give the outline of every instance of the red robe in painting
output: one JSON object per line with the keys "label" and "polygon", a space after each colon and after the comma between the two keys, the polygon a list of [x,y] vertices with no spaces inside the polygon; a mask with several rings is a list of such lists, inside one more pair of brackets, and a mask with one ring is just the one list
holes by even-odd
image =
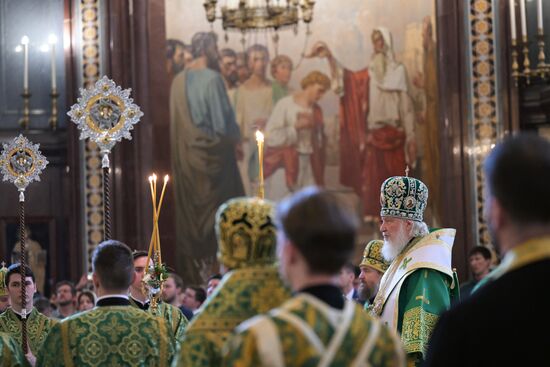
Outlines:
{"label": "red robe in painting", "polygon": [[404,131],[389,126],[367,131],[367,120],[369,105],[369,77],[368,68],[357,72],[344,70],[344,94],[340,99],[340,178],[342,184],[353,188],[362,201],[364,216],[379,217],[380,209],[380,186],[387,177],[404,174],[405,164],[405,156],[404,149],[406,136]]}

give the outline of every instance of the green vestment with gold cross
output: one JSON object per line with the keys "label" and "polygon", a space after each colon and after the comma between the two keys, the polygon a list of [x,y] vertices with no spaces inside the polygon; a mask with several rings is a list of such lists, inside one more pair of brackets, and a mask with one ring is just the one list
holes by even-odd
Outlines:
{"label": "green vestment with gold cross", "polygon": [[[181,341],[184,335],[187,326],[189,322],[183,314],[180,309],[170,304],[163,302],[159,302],[156,311],[153,310],[152,307],[149,307],[144,311],[150,314],[164,319],[172,332],[174,337],[177,342]],[[131,297],[130,298],[130,304],[136,308],[141,309]]]}
{"label": "green vestment with gold cross", "polygon": [[357,366],[396,367],[405,365],[405,355],[397,334],[385,326],[376,318],[369,316],[359,305],[346,299],[344,309],[335,309],[314,296],[304,293],[299,294],[265,315],[260,315],[241,324],[237,329],[237,334],[230,339],[224,351],[223,366],[255,367],[312,366]]}
{"label": "green vestment with gold cross", "polygon": [[281,304],[291,296],[288,289],[284,287],[274,266],[258,266],[234,270],[226,274],[216,290],[205,303],[200,313],[194,317],[188,327],[173,366],[191,366],[195,367],[210,366],[220,366],[222,347],[231,333],[238,324],[260,313],[264,313]]}
{"label": "green vestment with gold cross", "polygon": [[28,367],[30,366],[27,360],[23,354],[21,347],[17,344],[16,340],[9,335],[5,333],[0,333],[0,357],[1,365],[7,367]]}
{"label": "green vestment with gold cross", "polygon": [[455,229],[437,229],[425,236],[415,238],[408,244],[391,264],[381,280],[378,294],[369,309],[374,315],[379,316],[387,325],[400,334],[406,352],[409,365],[420,365],[426,353],[429,339],[440,314],[450,307],[452,299],[458,297],[458,284],[451,267],[451,254],[455,233]]}
{"label": "green vestment with gold cross", "polygon": [[124,366],[143,367],[147,366],[164,367],[169,366],[173,357],[175,343],[166,323],[162,318],[156,317],[128,305],[119,306],[103,306],[66,318],[53,327],[45,341],[41,352],[38,356],[36,365],[43,367],[61,367]]}
{"label": "green vestment with gold cross", "polygon": [[[51,319],[40,313],[34,307],[27,317],[26,325],[27,329],[27,338],[29,347],[32,354],[36,356],[40,349],[47,335],[51,329],[58,321]],[[22,323],[19,315],[14,312],[11,308],[7,308],[0,316],[0,331],[8,334],[16,340],[20,346],[22,339],[21,328]]]}

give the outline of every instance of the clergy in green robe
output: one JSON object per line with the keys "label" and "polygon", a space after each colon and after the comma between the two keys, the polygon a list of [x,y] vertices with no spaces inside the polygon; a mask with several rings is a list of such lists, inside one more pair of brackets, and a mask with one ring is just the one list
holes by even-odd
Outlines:
{"label": "clergy in green robe", "polygon": [[207,366],[221,366],[221,349],[229,335],[239,323],[260,313],[264,313],[278,306],[290,297],[289,289],[285,288],[277,272],[275,250],[276,237],[273,219],[273,206],[271,202],[256,198],[237,198],[229,201],[220,207],[216,215],[216,230],[219,245],[218,258],[223,268],[229,269],[216,289],[202,306],[201,312],[192,319],[173,365],[198,367]]}
{"label": "clergy in green robe", "polygon": [[[50,319],[36,310],[33,306],[33,296],[36,291],[36,287],[34,275],[30,268],[26,266],[26,277],[25,281],[26,293],[26,310],[30,310],[30,313],[25,311],[27,334],[27,342],[29,350],[29,359],[34,359],[41,347],[48,333],[52,327],[57,321]],[[11,304],[10,308],[0,315],[0,331],[8,334],[17,341],[20,346],[22,345],[22,324],[21,320],[24,313],[22,309],[21,296],[21,265],[17,263],[11,265],[8,269],[5,280]]]}
{"label": "clergy in green robe", "polygon": [[314,366],[405,366],[405,356],[398,336],[376,318],[372,317],[353,301],[346,299],[333,281],[353,254],[358,225],[358,217],[332,193],[315,188],[309,187],[284,200],[279,206],[277,212],[277,252],[279,256],[279,271],[294,292],[294,297],[264,315],[259,315],[240,324],[224,349],[223,365],[242,367]]}
{"label": "clergy in green robe", "polygon": [[94,285],[99,297],[94,309],[70,317],[55,325],[47,337],[37,359],[37,366],[45,367],[94,366],[169,366],[174,353],[174,341],[163,318],[150,315],[130,306],[127,291],[134,277],[134,269],[131,250],[119,241],[109,240],[100,244],[94,251],[92,259]]}
{"label": "clergy in green robe", "polygon": [[410,177],[397,176],[386,179],[381,188],[381,229],[384,240],[382,251],[383,257],[392,262],[382,278],[378,292],[370,310],[391,328],[399,333],[404,346],[409,364],[419,366],[425,357],[430,337],[440,314],[449,308],[452,300],[458,295],[458,284],[451,267],[451,256],[455,233],[455,229],[442,229],[430,231],[423,221],[423,214],[428,198],[428,188],[421,181]]}
{"label": "clergy in green robe", "polygon": [[22,351],[20,346],[15,339],[10,336],[6,333],[0,332],[0,361],[2,361],[1,365],[7,367],[26,367],[30,366]]}
{"label": "clergy in green robe", "polygon": [[145,311],[153,315],[164,319],[176,341],[180,341],[183,337],[188,321],[179,308],[159,300],[156,310],[150,307],[150,301],[145,293],[146,291],[142,282],[145,271],[148,253],[144,251],[134,251],[133,254],[135,277],[130,288],[130,295],[129,299],[132,306]]}

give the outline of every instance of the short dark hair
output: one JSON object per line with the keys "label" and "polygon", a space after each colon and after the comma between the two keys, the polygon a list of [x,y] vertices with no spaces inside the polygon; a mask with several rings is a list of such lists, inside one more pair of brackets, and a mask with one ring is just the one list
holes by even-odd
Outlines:
{"label": "short dark hair", "polygon": [[295,245],[304,257],[312,273],[336,275],[353,254],[357,230],[359,223],[356,215],[332,193],[315,187],[309,187],[299,191],[292,196],[284,200],[278,205],[276,220],[278,229]]}
{"label": "short dark hair", "polygon": [[94,251],[92,257],[92,268],[99,278],[103,287],[107,290],[113,291],[127,289],[133,281],[134,273],[134,267],[132,253],[129,247],[120,241],[112,240],[106,240],[99,244]]}
{"label": "short dark hair", "polygon": [[237,53],[232,49],[228,48],[224,48],[220,50],[220,56],[223,57],[230,57],[237,58]]}
{"label": "short dark hair", "polygon": [[40,296],[33,302],[34,307],[36,308],[38,312],[43,313],[48,308],[54,309],[53,308],[50,302],[47,298]]}
{"label": "short dark hair", "polygon": [[206,292],[202,287],[194,286],[189,288],[195,291],[195,300],[201,303],[201,304],[206,300],[206,296],[207,296]]}
{"label": "short dark hair", "polygon": [[212,32],[198,32],[193,35],[191,42],[191,51],[193,58],[197,58],[205,55],[206,50],[213,45],[217,45],[217,35]]}
{"label": "short dark hair", "polygon": [[55,293],[57,293],[57,292],[61,286],[67,285],[68,286],[71,288],[71,292],[73,296],[75,296],[77,292],[77,291],[73,282],[67,280],[63,280],[58,282],[57,282],[55,286]]}
{"label": "short dark hair", "polygon": [[96,297],[95,293],[89,290],[83,290],[79,295],[77,299],[77,304],[80,304],[81,300],[82,297],[85,296],[89,298],[95,306],[96,301]]}
{"label": "short dark hair", "polygon": [[167,59],[171,59],[174,55],[177,48],[178,47],[185,49],[185,45],[182,41],[175,39],[168,39],[166,42],[166,57]]}
{"label": "short dark hair", "polygon": [[208,278],[207,282],[210,282],[211,280],[216,279],[220,280],[222,279],[222,275],[218,273],[213,275],[212,275]]}
{"label": "short dark hair", "polygon": [[[5,282],[6,287],[8,287],[11,275],[16,274],[20,274],[21,272],[21,264],[19,263],[15,263],[8,267],[8,271],[6,275]],[[26,277],[31,277],[31,278],[34,284],[35,282],[35,276],[30,267],[26,265],[25,266],[25,273]]]}
{"label": "short dark hair", "polygon": [[492,256],[491,252],[487,247],[483,246],[475,246],[469,251],[468,256],[469,257],[470,257],[476,254],[480,254],[481,255],[487,260],[492,258]]}
{"label": "short dark hair", "polygon": [[173,278],[176,286],[176,288],[183,288],[183,281],[182,277],[177,274],[173,272],[171,272],[170,274],[169,272],[169,277]]}
{"label": "short dark hair", "polygon": [[531,133],[524,133],[508,138],[496,146],[486,159],[484,168],[489,195],[497,199],[501,206],[510,217],[513,222],[519,225],[524,224],[541,224],[546,225],[550,223],[550,193],[548,189],[550,182],[550,142],[543,138]]}
{"label": "short dark hair", "polygon": [[134,250],[132,253],[132,257],[134,261],[139,258],[143,257],[147,257],[148,256],[148,252],[147,251],[139,250]]}

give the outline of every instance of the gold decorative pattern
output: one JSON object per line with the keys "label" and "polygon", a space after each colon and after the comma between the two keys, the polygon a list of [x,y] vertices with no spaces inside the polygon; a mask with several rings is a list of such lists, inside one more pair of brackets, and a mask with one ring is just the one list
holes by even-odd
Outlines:
{"label": "gold decorative pattern", "polygon": [[426,311],[421,307],[416,307],[409,310],[404,313],[402,332],[402,339],[404,343],[404,347],[407,354],[416,353],[416,352],[424,354],[427,350],[428,345],[426,343],[429,339],[431,330],[433,330],[438,320],[438,315]]}
{"label": "gold decorative pattern", "polygon": [[[100,154],[97,145],[89,140],[83,143],[81,154],[84,161],[82,165],[84,172],[84,207],[85,225],[84,232],[88,264],[88,271],[91,271],[91,255],[97,244],[103,240],[103,201],[102,174]],[[100,41],[99,0],[80,0],[81,40],[80,39],[82,59],[81,72],[82,88],[92,88],[100,76]]]}
{"label": "gold decorative pattern", "polygon": [[[33,308],[27,319],[27,326],[28,342],[30,349],[35,356],[40,349],[49,331],[57,322],[41,314],[34,308]],[[21,344],[21,322],[15,313],[9,307],[0,317],[0,332],[8,334],[16,340],[19,346]]]}
{"label": "gold decorative pattern", "polygon": [[474,242],[484,245],[491,243],[487,225],[484,220],[483,215],[484,199],[485,195],[483,181],[483,162],[486,156],[497,141],[500,134],[500,125],[497,115],[498,111],[496,63],[497,63],[495,49],[494,0],[470,0],[468,12],[469,16],[469,32],[470,86],[471,122],[469,127],[471,132],[471,138],[467,152],[470,157],[474,175],[474,190],[476,214],[476,238]]}

